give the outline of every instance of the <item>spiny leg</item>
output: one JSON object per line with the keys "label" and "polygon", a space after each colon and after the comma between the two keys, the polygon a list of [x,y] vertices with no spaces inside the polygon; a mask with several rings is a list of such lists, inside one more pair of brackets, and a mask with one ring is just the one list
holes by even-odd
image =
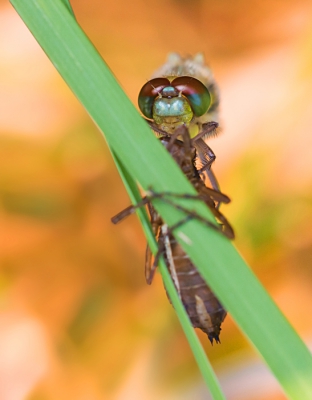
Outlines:
{"label": "spiny leg", "polygon": [[216,193],[220,193],[219,199],[215,199],[217,203],[216,207],[219,208],[221,202],[227,203],[231,200],[226,196],[222,194],[216,177],[211,169],[211,164],[215,161],[216,157],[214,153],[210,147],[202,140],[202,135],[206,135],[216,129],[219,124],[212,122],[205,125],[209,125],[207,128],[192,139],[190,138],[189,131],[185,125],[182,125],[176,129],[174,133],[170,136],[170,140],[166,146],[168,151],[171,152],[171,148],[178,137],[181,136],[182,140],[184,144],[184,152],[189,161],[189,163],[193,163],[192,156],[192,146],[194,146],[200,159],[203,166],[198,172],[201,174],[206,174],[211,184],[215,194],[214,198],[217,197]]}
{"label": "spiny leg", "polygon": [[[202,130],[193,138],[191,140],[192,145],[195,147],[200,161],[201,161],[202,165],[200,172],[204,172],[206,170],[210,169],[211,165],[215,161],[216,157],[214,153],[211,148],[207,145],[203,139],[203,137],[210,135],[215,131],[219,124],[213,121],[212,121],[203,125]],[[214,184],[212,181],[211,183],[213,186]]]}
{"label": "spiny leg", "polygon": [[[206,144],[202,138],[208,130],[204,130],[191,140],[193,144],[196,149],[198,156],[198,158],[201,164],[201,168],[198,170],[199,174],[204,176],[203,181],[205,181],[205,176],[207,177],[213,189],[218,192],[221,192],[220,186],[216,177],[211,168],[213,162],[215,161],[216,157],[212,149]],[[221,203],[217,201],[216,208],[219,210]]]}
{"label": "spiny leg", "polygon": [[[234,238],[234,232],[231,226],[227,220],[219,210],[215,208],[213,201],[211,204],[211,199],[204,196],[198,195],[188,195],[168,193],[165,192],[159,193],[154,192],[152,189],[149,189],[148,197],[150,200],[158,198],[177,209],[187,214],[190,218],[186,220],[192,219],[196,219],[200,221],[210,228],[215,230],[225,235],[227,238],[232,239]],[[182,206],[177,204],[169,198],[174,197],[181,198],[201,200],[205,202],[208,207],[216,218],[222,224],[217,225],[201,216],[195,211]],[[179,225],[179,226],[183,224],[183,219]]]}
{"label": "spiny leg", "polygon": [[[174,197],[174,194],[171,193],[167,196],[166,194],[162,193],[157,193],[155,192],[151,189],[149,189],[149,192],[147,197],[151,200],[154,199],[160,199],[164,202],[172,206],[176,209],[185,213],[189,218],[186,220],[192,219],[196,219],[202,222],[210,228],[215,230],[221,233],[224,233],[221,226],[220,225],[216,225],[212,222],[206,219],[200,215],[195,211],[191,210],[187,208],[177,204],[172,200],[168,197]],[[213,209],[216,209],[213,207],[209,207],[214,214]],[[181,224],[178,225],[182,225],[184,220],[183,219]],[[218,213],[218,215],[223,215],[220,213]],[[183,194],[181,197],[183,198]]]}
{"label": "spiny leg", "polygon": [[[207,198],[204,196],[198,195],[166,193],[157,193],[150,189],[148,195],[143,198],[140,202],[135,205],[129,206],[110,219],[114,224],[118,223],[126,217],[134,213],[136,209],[141,207],[147,204],[149,206],[151,200],[156,199],[156,198],[161,199],[168,204],[185,213],[189,215],[193,218],[201,221],[209,227],[222,233],[226,236],[231,239],[235,236],[230,225],[226,219],[214,206],[214,204],[211,198]],[[222,224],[225,228],[224,230],[220,229],[220,225],[216,225],[210,221],[206,220],[197,213],[182,206],[177,204],[173,201],[167,197],[173,197],[180,198],[201,200],[205,202],[215,216]],[[208,199],[212,201],[209,204]],[[153,226],[153,220],[151,220],[152,224]],[[151,213],[150,209],[149,207],[150,215]]]}

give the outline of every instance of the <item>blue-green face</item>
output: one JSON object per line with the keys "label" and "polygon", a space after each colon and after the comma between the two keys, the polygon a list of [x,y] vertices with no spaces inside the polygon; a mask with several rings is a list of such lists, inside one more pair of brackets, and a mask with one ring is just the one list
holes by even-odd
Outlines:
{"label": "blue-green face", "polygon": [[165,123],[166,121],[174,123],[178,122],[188,124],[192,120],[193,116],[193,112],[189,103],[186,98],[180,96],[176,97],[168,98],[162,97],[158,97],[154,102],[152,115],[155,122],[158,125]]}
{"label": "blue-green face", "polygon": [[174,78],[171,82],[166,78],[156,78],[151,80],[144,85],[140,92],[138,101],[140,109],[144,116],[153,120],[157,125],[168,124],[172,124],[177,126],[182,123],[187,124],[192,120],[193,116],[199,117],[205,114],[209,109],[211,102],[211,97],[209,91],[203,83],[193,77],[185,76]]}

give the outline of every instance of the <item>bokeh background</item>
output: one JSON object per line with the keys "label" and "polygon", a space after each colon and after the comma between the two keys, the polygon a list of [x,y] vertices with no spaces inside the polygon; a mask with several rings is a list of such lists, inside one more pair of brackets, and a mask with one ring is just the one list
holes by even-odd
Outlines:
{"label": "bokeh background", "polygon": [[[116,227],[110,223],[110,217],[128,205],[129,201],[103,138],[8,2],[0,0],[0,228],[0,399],[5,400],[99,400],[210,399],[174,311],[167,300],[159,274],[150,288],[143,279],[145,240],[135,215]],[[312,344],[312,322],[310,309],[312,298],[312,50],[312,3],[308,0],[291,1],[279,0],[269,1],[141,0],[105,2],[98,0],[71,0],[78,21],[104,58],[135,105],[140,89],[154,70],[164,63],[168,52],[175,51],[185,55],[203,51],[213,70],[221,91],[221,117],[223,132],[209,143],[218,157],[214,168],[224,192],[230,195],[233,202],[222,210],[235,227],[237,237],[235,244],[261,281],[307,344]],[[285,398],[276,382],[260,358],[228,315],[222,327],[221,345],[212,347],[203,333],[197,332],[230,400],[280,400]]]}

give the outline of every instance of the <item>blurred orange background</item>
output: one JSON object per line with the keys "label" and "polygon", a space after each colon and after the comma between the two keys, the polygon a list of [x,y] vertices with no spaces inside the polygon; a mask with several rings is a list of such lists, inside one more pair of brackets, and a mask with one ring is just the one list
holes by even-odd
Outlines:
{"label": "blurred orange background", "polygon": [[[0,229],[1,292],[0,335],[0,400],[43,400],[209,399],[208,393],[173,309],[168,303],[159,274],[149,288],[144,278],[145,239],[135,215],[116,227],[109,222],[111,217],[130,203],[102,136],[54,68],[12,7],[1,0],[0,5]],[[209,141],[217,157],[214,168],[223,189],[232,199],[232,203],[222,209],[236,230],[236,246],[308,346],[312,344],[312,322],[309,309],[312,299],[312,173],[311,135],[312,119],[312,5],[310,1],[245,1],[164,0],[152,1],[134,0],[128,4],[120,0],[113,2],[73,0],[72,5],[78,21],[104,58],[135,105],[141,87],[172,51],[188,54],[203,52],[212,68],[221,90],[222,135]],[[229,400],[278,400],[286,398],[264,363],[228,316],[222,327],[221,345],[212,347],[204,334],[198,333]]]}

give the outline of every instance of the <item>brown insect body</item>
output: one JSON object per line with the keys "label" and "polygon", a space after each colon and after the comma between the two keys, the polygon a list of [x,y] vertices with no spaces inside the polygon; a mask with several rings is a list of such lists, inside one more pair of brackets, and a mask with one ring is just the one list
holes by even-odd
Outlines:
{"label": "brown insect body", "polygon": [[[226,312],[221,304],[202,277],[195,266],[174,237],[172,233],[176,227],[182,223],[170,228],[165,224],[151,203],[152,198],[159,198],[184,212],[188,218],[195,218],[231,239],[235,236],[230,224],[215,205],[222,203],[227,203],[231,200],[222,193],[213,189],[206,187],[195,166],[196,150],[192,145],[188,130],[185,126],[180,126],[173,135],[161,137],[161,142],[167,149],[196,190],[199,195],[191,196],[183,194],[165,193],[154,193],[144,198],[138,205],[128,207],[112,218],[112,223],[118,223],[125,217],[134,212],[137,207],[147,205],[149,211],[152,228],[158,244],[158,251],[154,259],[149,246],[146,250],[145,273],[147,283],[151,285],[160,256],[164,256],[167,266],[179,295],[193,326],[200,329],[207,334],[210,341],[220,343],[219,336],[222,322],[226,316]],[[204,219],[194,211],[182,208],[171,200],[175,198],[189,198],[203,200],[212,212],[219,224],[215,224]],[[178,140],[177,136],[182,136],[183,141]]]}
{"label": "brown insect body", "polygon": [[[155,269],[160,255],[164,256],[167,266],[181,300],[194,327],[198,328],[207,334],[210,341],[220,342],[219,337],[222,323],[226,315],[226,311],[202,277],[195,266],[174,237],[167,225],[163,223],[162,219],[154,208],[151,203],[148,203],[148,208],[154,233],[158,241],[159,251],[154,261],[149,248],[147,248],[146,263],[146,279],[149,285],[152,281]],[[160,139],[197,191],[200,198],[206,203],[217,219],[221,222],[220,231],[226,236],[230,238],[234,237],[233,231],[230,225],[225,218],[215,206],[216,202],[229,202],[229,198],[221,193],[207,187],[201,179],[195,166],[196,151],[191,145],[187,129],[182,126],[179,130],[183,136],[183,141],[176,140],[176,137],[164,137]]]}
{"label": "brown insect body", "polygon": [[[215,156],[212,150],[204,141],[214,135],[218,126],[218,110],[219,98],[218,89],[210,69],[205,65],[203,56],[199,53],[193,57],[182,57],[174,53],[169,56],[166,64],[156,71],[152,80],[147,82],[142,88],[139,94],[139,107],[147,122],[167,149],[197,192],[197,196],[169,193],[151,193],[135,206],[131,206],[124,210],[111,220],[116,223],[135,211],[136,207],[148,206],[153,231],[158,243],[158,252],[154,258],[148,246],[146,254],[145,270],[146,280],[149,285],[152,281],[160,256],[164,256],[168,268],[182,302],[194,327],[199,328],[207,334],[210,341],[220,342],[219,337],[222,322],[226,316],[226,312],[221,304],[204,280],[188,256],[173,236],[174,229],[183,224],[188,219],[195,218],[201,221],[211,228],[220,232],[230,239],[234,239],[234,233],[231,226],[219,210],[220,203],[227,203],[231,200],[220,192],[218,182],[211,169]],[[185,213],[186,218],[171,228],[166,225],[152,205],[151,200],[159,198]],[[181,207],[172,200],[175,198],[186,198],[199,199],[205,202],[213,214],[218,224],[205,220],[195,212]],[[213,189],[206,186],[204,181],[209,181]],[[178,140],[179,135],[182,140]]]}

